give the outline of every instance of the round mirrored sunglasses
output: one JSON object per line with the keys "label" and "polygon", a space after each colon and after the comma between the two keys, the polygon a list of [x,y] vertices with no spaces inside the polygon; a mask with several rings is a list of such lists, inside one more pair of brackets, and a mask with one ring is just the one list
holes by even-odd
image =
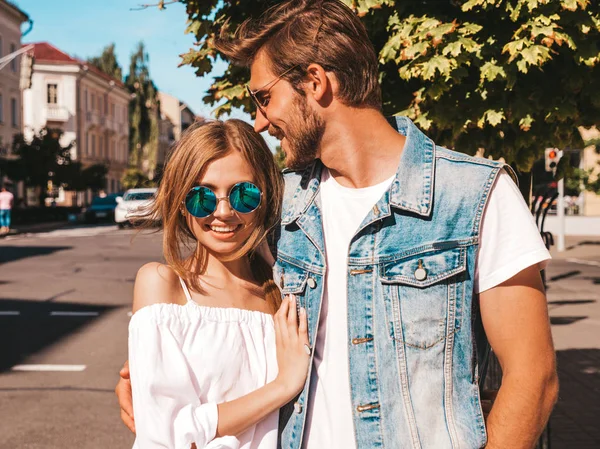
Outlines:
{"label": "round mirrored sunglasses", "polygon": [[227,197],[218,198],[213,190],[205,186],[195,186],[187,194],[184,202],[187,210],[192,216],[199,218],[203,218],[207,217],[215,212],[219,201],[227,199],[233,209],[239,213],[246,214],[254,211],[261,205],[262,194],[261,190],[255,185],[249,182],[241,182],[234,185],[231,189]]}

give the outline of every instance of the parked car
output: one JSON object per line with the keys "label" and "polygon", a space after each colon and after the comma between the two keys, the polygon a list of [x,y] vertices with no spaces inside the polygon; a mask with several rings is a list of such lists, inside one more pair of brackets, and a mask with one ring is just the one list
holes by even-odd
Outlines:
{"label": "parked car", "polygon": [[115,209],[117,205],[117,199],[120,194],[111,194],[107,195],[94,197],[90,206],[82,211],[84,215],[84,221],[87,223],[95,223],[101,221],[106,221],[113,222],[115,214]]}
{"label": "parked car", "polygon": [[138,214],[153,201],[157,188],[136,188],[127,190],[123,196],[116,199],[117,203],[114,217],[115,221],[120,228],[122,228],[126,225],[131,223],[131,219],[135,217],[136,213]]}

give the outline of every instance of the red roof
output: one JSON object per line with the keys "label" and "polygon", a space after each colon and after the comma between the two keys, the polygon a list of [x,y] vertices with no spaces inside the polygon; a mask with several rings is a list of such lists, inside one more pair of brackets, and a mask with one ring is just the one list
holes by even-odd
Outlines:
{"label": "red roof", "polygon": [[82,66],[87,66],[89,70],[107,81],[114,81],[119,87],[125,87],[122,81],[108,75],[96,67],[88,63],[77,58],[73,58],[66,53],[55,47],[47,42],[39,42],[35,43],[22,44],[24,46],[34,45],[33,51],[36,62],[48,62],[60,64],[76,64]]}
{"label": "red roof", "polygon": [[40,43],[24,44],[22,46],[34,45],[33,51],[35,59],[38,61],[63,62],[67,63],[78,64],[77,60],[71,57],[57,48],[46,42],[38,42]]}

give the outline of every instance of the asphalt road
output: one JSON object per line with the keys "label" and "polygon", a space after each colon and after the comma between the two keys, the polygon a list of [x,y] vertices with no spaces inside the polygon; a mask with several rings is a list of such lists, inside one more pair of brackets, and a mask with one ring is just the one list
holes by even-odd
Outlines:
{"label": "asphalt road", "polygon": [[[121,424],[114,389],[120,368],[127,355],[127,333],[133,284],[137,269],[146,262],[161,259],[160,234],[134,236],[134,230],[119,231],[115,226],[84,226],[45,233],[10,237],[0,240],[0,449],[131,448],[134,436]],[[552,421],[552,449],[600,447],[600,432],[597,422],[600,411],[600,256],[600,239],[567,240],[568,251],[557,255],[548,270],[548,299],[561,379],[561,397]],[[64,371],[42,371],[59,368]]]}
{"label": "asphalt road", "polygon": [[[138,235],[132,242],[133,231],[119,231],[116,227],[96,226],[55,231],[50,233],[21,236],[0,240],[0,449],[103,448],[131,448],[134,436],[121,424],[114,389],[120,367],[127,357],[127,333],[133,285],[137,269],[146,262],[160,259],[160,235]],[[75,371],[39,371],[58,368]],[[35,371],[15,371],[15,369],[31,369]]]}

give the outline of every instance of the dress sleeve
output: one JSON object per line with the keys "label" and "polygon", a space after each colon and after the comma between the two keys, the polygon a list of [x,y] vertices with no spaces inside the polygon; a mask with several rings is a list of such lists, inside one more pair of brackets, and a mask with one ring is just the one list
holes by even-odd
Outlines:
{"label": "dress sleeve", "polygon": [[200,403],[200,392],[182,350],[178,335],[181,331],[183,324],[174,319],[162,321],[156,320],[152,312],[158,312],[150,306],[139,310],[132,318],[129,327],[129,362],[132,388],[136,438],[135,447],[142,449],[165,448],[174,449],[190,449],[191,444],[195,443],[198,449],[204,448],[215,438],[218,420],[217,403]]}

